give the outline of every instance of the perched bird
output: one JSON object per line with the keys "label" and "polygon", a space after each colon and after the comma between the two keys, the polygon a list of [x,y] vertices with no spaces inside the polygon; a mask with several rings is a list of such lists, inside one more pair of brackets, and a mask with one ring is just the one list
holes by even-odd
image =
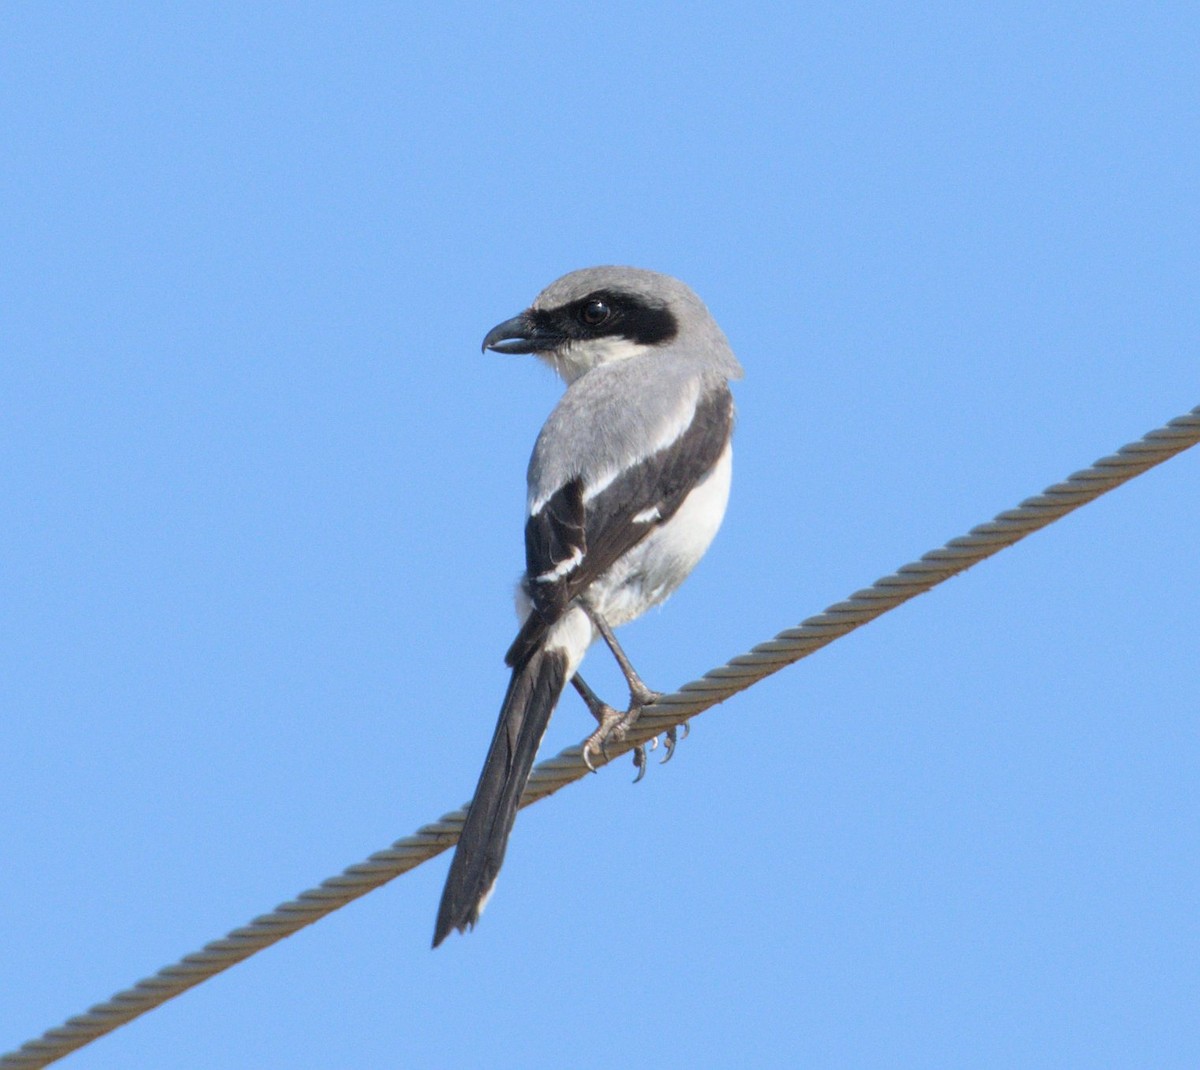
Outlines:
{"label": "perched bird", "polygon": [[[505,658],[513,673],[440,902],[433,944],[436,948],[453,929],[464,931],[476,923],[499,872],[520,799],[548,722],[566,684],[572,681],[600,725],[584,745],[585,761],[625,735],[655,695],[633,670],[611,631],[665,600],[684,580],[708,548],[723,519],[730,487],[733,404],[728,382],[743,374],[724,334],[694,291],[675,278],[641,269],[605,266],[575,271],[548,285],[526,311],[498,325],[484,337],[483,350],[539,356],[559,373],[568,387],[539,434],[528,468],[528,509],[525,530],[526,568],[517,593],[523,623]],[[598,635],[609,645],[630,686],[630,707],[619,712],[601,701],[576,673],[583,655]],[[639,776],[646,758],[640,749]]]}

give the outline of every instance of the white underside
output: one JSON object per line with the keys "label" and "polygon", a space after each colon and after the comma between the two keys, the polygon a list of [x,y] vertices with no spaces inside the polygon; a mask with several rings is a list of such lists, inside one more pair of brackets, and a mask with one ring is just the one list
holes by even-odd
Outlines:
{"label": "white underside", "polygon": [[[611,627],[619,627],[666,600],[680,585],[707,551],[720,526],[728,503],[732,471],[732,447],[728,444],[715,466],[701,483],[697,484],[668,522],[659,526],[593,583],[586,594],[589,602]],[[547,647],[565,652],[568,662],[568,678],[574,674],[583,656],[597,635],[585,611],[574,607],[552,626],[547,638]],[[518,588],[517,609],[522,622],[530,610],[528,599]]]}

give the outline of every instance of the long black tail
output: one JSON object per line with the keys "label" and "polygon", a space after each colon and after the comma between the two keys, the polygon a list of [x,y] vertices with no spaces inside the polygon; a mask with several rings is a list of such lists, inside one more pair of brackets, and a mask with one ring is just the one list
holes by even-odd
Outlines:
{"label": "long black tail", "polygon": [[529,777],[538,747],[566,682],[566,657],[562,652],[537,648],[513,672],[495,732],[451,865],[439,908],[433,944],[436,948],[454,928],[463,931],[475,925],[500,869],[522,792]]}

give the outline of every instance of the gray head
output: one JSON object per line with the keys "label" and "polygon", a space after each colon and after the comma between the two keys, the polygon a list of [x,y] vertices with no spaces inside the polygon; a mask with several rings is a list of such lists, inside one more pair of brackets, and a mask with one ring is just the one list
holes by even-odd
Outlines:
{"label": "gray head", "polygon": [[665,350],[693,354],[727,378],[740,378],[742,373],[725,336],[697,295],[685,284],[671,276],[633,267],[603,266],[573,271],[547,286],[527,310],[494,328],[484,339],[483,348],[505,353],[533,353],[551,365],[568,383],[599,365]]}

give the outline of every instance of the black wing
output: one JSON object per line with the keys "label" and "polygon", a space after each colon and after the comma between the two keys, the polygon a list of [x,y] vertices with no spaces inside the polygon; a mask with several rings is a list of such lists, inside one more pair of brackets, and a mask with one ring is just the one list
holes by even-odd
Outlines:
{"label": "black wing", "polygon": [[577,477],[560,488],[526,523],[526,588],[535,607],[505,657],[510,667],[523,661],[576,597],[653,529],[671,519],[691,490],[714,468],[728,440],[733,420],[732,396],[725,383],[702,396],[689,427],[668,446],[626,470],[584,506],[584,483]]}

